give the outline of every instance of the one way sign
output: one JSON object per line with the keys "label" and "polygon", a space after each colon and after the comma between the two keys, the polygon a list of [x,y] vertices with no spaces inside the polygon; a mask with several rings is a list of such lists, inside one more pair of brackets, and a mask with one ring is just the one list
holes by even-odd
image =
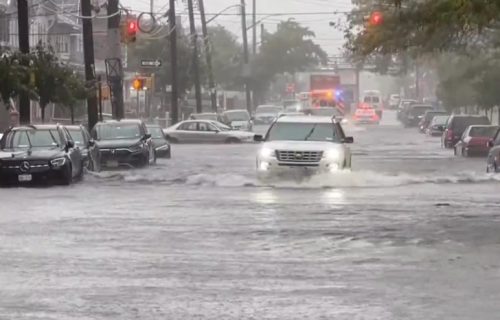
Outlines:
{"label": "one way sign", "polygon": [[144,67],[157,67],[155,68],[161,67],[162,63],[162,61],[158,59],[156,60],[141,60],[141,66]]}

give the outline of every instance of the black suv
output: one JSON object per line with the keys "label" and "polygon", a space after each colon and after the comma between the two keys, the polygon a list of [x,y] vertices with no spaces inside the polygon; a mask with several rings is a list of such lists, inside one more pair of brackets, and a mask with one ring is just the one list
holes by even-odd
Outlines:
{"label": "black suv", "polygon": [[498,130],[496,134],[493,139],[491,139],[488,143],[489,148],[490,146],[489,154],[487,160],[487,171],[488,173],[493,172],[500,172],[500,130]]}
{"label": "black suv", "polygon": [[92,171],[99,172],[101,167],[101,158],[99,150],[95,144],[95,141],[91,138],[90,134],[86,128],[82,125],[73,125],[69,126],[66,126],[76,147],[80,149],[84,163],[84,165],[88,170]]}
{"label": "black suv", "polygon": [[4,183],[17,182],[26,183],[38,180],[56,180],[66,185],[71,184],[74,178],[80,178],[83,174],[83,161],[81,153],[79,149],[75,148],[75,144],[66,127],[59,125],[31,125],[12,128],[5,132],[0,142],[0,182]]}
{"label": "black suv", "polygon": [[472,125],[491,125],[490,120],[486,116],[470,115],[451,115],[446,125],[445,130],[442,136],[442,145],[444,148],[453,149],[460,140],[463,134],[468,127]]}
{"label": "black suv", "polygon": [[100,122],[94,127],[91,134],[96,143],[101,155],[101,167],[115,168],[123,166],[130,167],[142,167],[156,163],[156,156],[154,150],[154,145],[151,136],[148,132],[145,123],[141,120],[109,120],[111,121]]}

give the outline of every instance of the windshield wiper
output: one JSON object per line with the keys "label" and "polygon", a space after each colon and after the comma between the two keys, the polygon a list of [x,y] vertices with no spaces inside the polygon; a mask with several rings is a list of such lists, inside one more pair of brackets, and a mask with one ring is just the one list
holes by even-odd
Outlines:
{"label": "windshield wiper", "polygon": [[304,141],[307,141],[312,135],[315,131],[316,125],[313,126],[313,127],[304,139]]}

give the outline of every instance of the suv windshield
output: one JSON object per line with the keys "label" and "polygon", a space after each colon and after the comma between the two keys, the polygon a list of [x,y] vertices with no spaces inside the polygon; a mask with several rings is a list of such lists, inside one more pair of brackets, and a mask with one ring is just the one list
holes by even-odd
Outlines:
{"label": "suv windshield", "polygon": [[104,124],[98,125],[97,129],[98,139],[101,140],[106,140],[127,139],[135,139],[140,138],[141,134],[139,125],[131,123],[130,124],[124,123],[113,123],[111,124]]}
{"label": "suv windshield", "polygon": [[269,141],[321,141],[340,142],[340,138],[337,133],[333,124],[329,123],[294,123],[278,122],[271,127],[268,133],[266,140]]}
{"label": "suv windshield", "polygon": [[42,148],[50,148],[59,147],[61,143],[59,132],[56,130],[18,130],[16,131],[12,131],[6,138],[6,147],[14,149]]}
{"label": "suv windshield", "polygon": [[76,146],[82,147],[86,147],[85,144],[85,139],[82,130],[78,129],[68,129],[69,132],[71,137],[73,140]]}
{"label": "suv windshield", "polygon": [[226,112],[224,115],[225,118],[229,121],[246,121],[250,120],[250,116],[249,116],[248,112],[244,111],[234,111],[232,112]]}

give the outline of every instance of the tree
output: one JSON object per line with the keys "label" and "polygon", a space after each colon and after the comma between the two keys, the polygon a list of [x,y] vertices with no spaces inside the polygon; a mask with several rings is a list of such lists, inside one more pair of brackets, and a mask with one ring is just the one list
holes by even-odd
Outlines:
{"label": "tree", "polygon": [[17,52],[15,53],[6,53],[0,57],[0,99],[4,104],[5,106],[10,107],[9,99],[16,98],[21,92],[25,92],[36,98],[30,81],[30,77],[29,68],[20,62],[29,60],[29,56]]}
{"label": "tree", "polygon": [[66,107],[70,110],[71,122],[74,125],[75,117],[75,108],[77,104],[88,97],[92,90],[95,90],[95,86],[93,85],[86,86],[85,83],[80,76],[71,70],[66,68],[60,68],[58,78],[65,79],[64,83],[57,88],[57,94],[59,103]]}
{"label": "tree", "polygon": [[267,92],[269,85],[277,75],[284,74],[294,74],[301,71],[304,71],[312,67],[327,63],[328,57],[321,47],[312,41],[316,34],[309,29],[292,20],[284,21],[279,24],[276,32],[264,35],[260,52],[253,62],[252,70],[254,71],[252,85],[256,93],[262,97]]}

